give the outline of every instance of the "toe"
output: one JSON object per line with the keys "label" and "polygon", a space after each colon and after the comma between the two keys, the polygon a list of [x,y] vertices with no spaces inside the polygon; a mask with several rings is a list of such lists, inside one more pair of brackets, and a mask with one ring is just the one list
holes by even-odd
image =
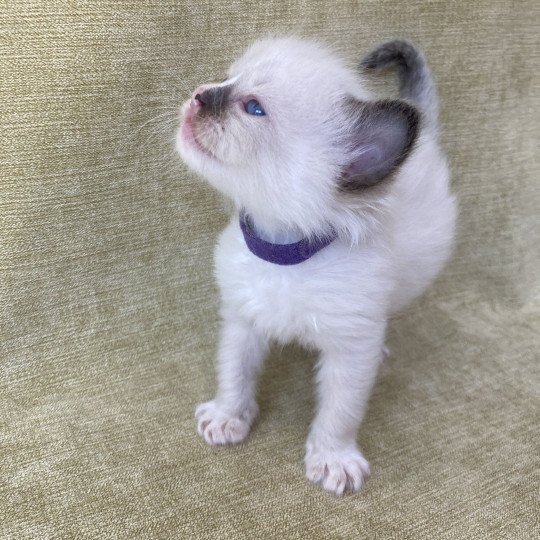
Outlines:
{"label": "toe", "polygon": [[339,496],[346,492],[355,492],[361,489],[369,473],[369,464],[357,449],[350,449],[346,451],[337,451],[309,452],[309,456],[306,457],[306,475],[309,480],[320,485],[324,489]]}

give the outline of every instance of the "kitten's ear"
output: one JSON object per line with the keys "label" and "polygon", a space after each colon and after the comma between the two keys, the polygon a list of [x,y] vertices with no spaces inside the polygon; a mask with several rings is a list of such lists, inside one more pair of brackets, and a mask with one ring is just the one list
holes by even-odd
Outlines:
{"label": "kitten's ear", "polygon": [[349,149],[349,155],[350,159],[344,170],[340,179],[340,188],[347,192],[370,187],[375,185],[395,171],[410,153],[419,132],[420,114],[416,108],[401,100],[387,100],[372,102],[360,102],[352,99],[347,105],[353,118],[352,128],[346,135],[346,144]]}

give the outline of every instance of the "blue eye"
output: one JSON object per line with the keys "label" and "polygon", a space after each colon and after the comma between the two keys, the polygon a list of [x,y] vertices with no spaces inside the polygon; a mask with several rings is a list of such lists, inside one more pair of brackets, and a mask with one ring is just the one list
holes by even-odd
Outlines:
{"label": "blue eye", "polygon": [[263,116],[267,114],[265,112],[264,110],[258,101],[254,99],[250,99],[249,101],[244,104],[244,108],[247,113],[251,115],[259,116]]}

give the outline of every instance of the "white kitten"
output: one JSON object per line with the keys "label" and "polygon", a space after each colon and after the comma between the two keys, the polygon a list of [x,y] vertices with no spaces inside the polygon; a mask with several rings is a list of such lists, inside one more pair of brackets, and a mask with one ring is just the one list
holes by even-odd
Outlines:
{"label": "white kitten", "polygon": [[433,82],[422,54],[407,42],[395,41],[380,45],[360,65],[364,73],[394,66],[400,70],[400,101],[377,101],[366,88],[360,74],[348,68],[326,48],[312,42],[286,38],[257,41],[231,68],[227,81],[200,86],[182,109],[183,119],[176,146],[186,163],[232,200],[237,210],[219,240],[215,253],[216,274],[221,292],[223,321],[218,356],[218,391],[214,400],[197,406],[198,432],[211,445],[238,443],[246,437],[257,412],[256,381],[271,339],[283,343],[294,339],[321,352],[317,374],[318,408],[306,446],[306,477],[337,495],[360,489],[370,468],[356,445],[356,436],[383,354],[387,317],[417,297],[434,279],[450,255],[457,204],[449,191],[448,168],[437,142],[437,100]]}

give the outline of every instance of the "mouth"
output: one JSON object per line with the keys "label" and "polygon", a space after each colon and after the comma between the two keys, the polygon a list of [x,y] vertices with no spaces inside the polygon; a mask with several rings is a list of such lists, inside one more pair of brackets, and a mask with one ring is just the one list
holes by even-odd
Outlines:
{"label": "mouth", "polygon": [[195,111],[188,106],[183,108],[183,118],[180,130],[180,137],[192,148],[210,158],[216,159],[214,155],[207,149],[201,145],[196,136],[193,119],[194,119]]}

